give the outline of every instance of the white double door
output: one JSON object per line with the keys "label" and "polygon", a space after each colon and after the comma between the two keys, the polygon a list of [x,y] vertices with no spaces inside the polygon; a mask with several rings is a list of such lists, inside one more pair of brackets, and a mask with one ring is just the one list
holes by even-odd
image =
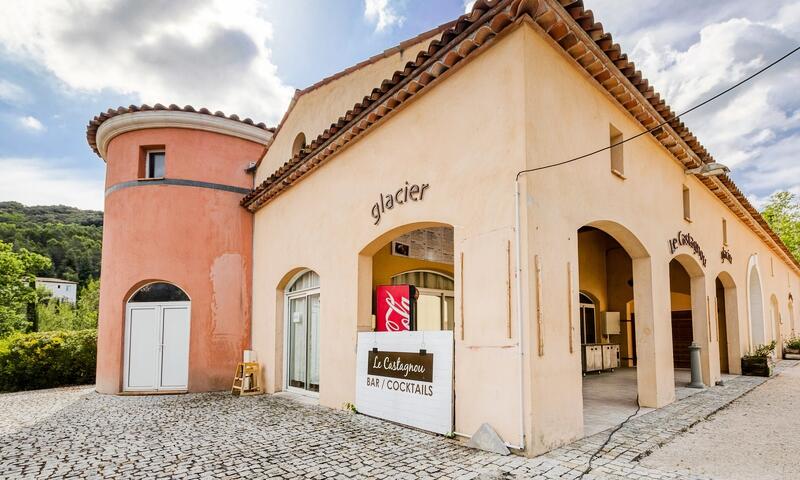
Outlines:
{"label": "white double door", "polygon": [[164,303],[128,303],[126,313],[124,391],[185,391],[188,387],[189,337],[190,321],[190,302],[168,302]]}

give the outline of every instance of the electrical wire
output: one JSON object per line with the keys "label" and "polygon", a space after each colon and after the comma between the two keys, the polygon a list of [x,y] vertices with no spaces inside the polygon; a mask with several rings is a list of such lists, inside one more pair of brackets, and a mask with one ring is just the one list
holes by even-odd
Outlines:
{"label": "electrical wire", "polygon": [[615,433],[616,433],[629,421],[633,418],[640,412],[641,408],[638,395],[637,394],[636,401],[637,406],[636,410],[621,423],[612,430],[605,441],[592,455],[589,460],[586,470],[583,471],[577,480],[582,480],[592,469],[592,463],[606,447]]}
{"label": "electrical wire", "polygon": [[669,120],[666,120],[653,127],[621,141],[585,154],[570,159],[555,163],[534,168],[522,170],[516,174],[517,181],[522,174],[538,171],[574,162],[618,146],[661,128],[670,123],[678,121],[681,117],[698,109],[746,83],[800,50],[800,45],[779,58],[749,76],[702,102],[682,112]]}

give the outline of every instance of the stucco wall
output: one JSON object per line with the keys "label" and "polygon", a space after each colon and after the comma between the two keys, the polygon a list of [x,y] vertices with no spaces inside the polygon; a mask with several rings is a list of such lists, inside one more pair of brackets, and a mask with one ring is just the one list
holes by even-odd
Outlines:
{"label": "stucco wall", "polygon": [[332,81],[300,96],[278,131],[256,175],[257,185],[292,157],[292,144],[299,132],[304,132],[308,144],[347,111],[359,102],[386,78],[390,78],[395,71],[404,69],[406,63],[415,59],[418,52],[426,48],[435,35],[421,41]]}
{"label": "stucco wall", "polygon": [[[750,256],[757,253],[766,299],[773,291],[782,300],[781,311],[786,313],[788,293],[798,296],[798,275],[784,263],[695,178],[684,175],[682,167],[650,136],[624,144],[625,180],[611,173],[608,151],[579,161],[525,176],[525,191],[528,210],[529,259],[536,255],[542,259],[543,283],[543,332],[545,356],[533,356],[533,417],[540,433],[534,432],[534,450],[543,451],[581,435],[581,382],[579,353],[570,354],[563,339],[568,337],[567,265],[577,265],[577,229],[597,221],[634,256],[634,281],[640,291],[636,303],[640,398],[645,405],[660,406],[674,400],[673,373],[671,356],[669,263],[672,258],[667,242],[680,231],[690,232],[702,247],[708,260],[704,268],[686,246],[678,251],[684,261],[693,262],[702,276],[692,287],[696,317],[695,338],[701,340],[704,356],[704,378],[709,383],[719,378],[716,325],[706,317],[706,295],[713,297],[715,277],[724,270],[736,281],[738,325],[728,331],[729,341],[736,343],[729,351],[742,352],[748,345],[746,265]],[[642,127],[606,96],[590,78],[538,31],[526,26],[525,84],[527,168],[532,168],[566,160],[609,144],[609,123],[621,130],[626,138],[642,131]],[[733,264],[721,263],[722,219],[727,219],[729,249],[733,256]],[[691,189],[692,221],[683,220],[682,185]],[[775,276],[763,275],[774,256]],[[531,287],[526,298],[535,298]],[[526,275],[534,275],[529,264]]]}
{"label": "stucco wall", "polygon": [[[106,195],[98,342],[97,391],[116,394],[122,387],[123,354],[126,299],[141,285],[156,280],[174,283],[185,291],[192,301],[190,332],[189,391],[219,390],[229,388],[236,364],[250,340],[252,215],[238,205],[242,194],[204,188],[150,184],[116,190]],[[122,134],[111,141],[107,154],[107,173],[106,188],[137,177],[140,145],[162,145],[166,147],[166,177],[195,180],[241,187],[252,187],[252,178],[243,171],[248,163],[257,159],[264,146],[219,134],[183,129],[149,129]]]}
{"label": "stucco wall", "polygon": [[[519,438],[518,364],[515,323],[511,339],[507,338],[508,241],[512,238],[513,212],[513,174],[522,167],[522,110],[517,98],[520,90],[521,66],[516,60],[521,55],[521,37],[499,42],[490,55],[478,57],[442,84],[448,87],[432,89],[374,131],[352,145],[320,169],[257,212],[255,221],[253,345],[264,362],[266,381],[271,392],[283,388],[283,285],[288,273],[304,266],[320,273],[321,282],[320,404],[336,408],[355,399],[355,333],[370,328],[372,255],[394,237],[432,222],[454,226],[456,297],[456,347],[455,352],[456,430],[471,434],[487,420],[511,443]],[[369,211],[381,193],[393,192],[405,182],[430,184],[423,201],[404,204],[384,213],[379,225],[375,225]],[[484,92],[465,102],[464,92]],[[464,283],[460,282],[462,253],[464,257]],[[460,314],[463,308],[465,330],[462,337]],[[465,291],[466,306],[461,304],[461,289]],[[497,81],[509,88],[494,88]]]}
{"label": "stucco wall", "polygon": [[[255,222],[253,345],[263,361],[269,391],[283,389],[283,285],[292,272],[305,267],[321,274],[322,321],[320,403],[337,408],[354,398],[356,332],[370,326],[372,254],[397,235],[433,222],[454,226],[456,295],[456,431],[470,434],[483,422],[489,422],[507,442],[519,440],[519,376],[515,307],[509,303],[509,264],[514,246],[514,178],[517,171],[565,160],[609,144],[609,123],[629,137],[643,129],[535,27],[524,24],[476,58],[452,70],[419,97],[257,212]],[[789,292],[797,298],[800,278],[696,179],[685,175],[683,169],[655,139],[645,137],[624,146],[626,180],[611,173],[608,153],[522,177],[521,240],[525,429],[529,454],[541,453],[582,435],[582,385],[578,323],[578,229],[586,224],[605,230],[622,245],[633,260],[614,269],[633,272],[640,402],[646,406],[660,407],[674,400],[669,262],[677,257],[689,272],[695,339],[702,345],[704,382],[713,383],[719,376],[717,331],[705,299],[714,295],[714,279],[723,271],[733,280],[728,352],[735,359],[749,346],[746,273],[750,255],[757,255],[766,309],[774,292],[785,319]],[[426,201],[395,207],[374,226],[369,211],[380,193],[392,192],[406,181],[431,185]],[[679,232],[690,232],[704,250],[708,262],[704,267],[686,246],[671,254],[667,242]],[[733,264],[721,264],[722,218],[726,219]],[[683,219],[682,186],[691,189],[692,221]],[[623,297],[613,299],[615,309],[626,312],[631,303]],[[275,165],[263,162],[258,177],[269,175]],[[768,264],[775,256],[773,277]]]}

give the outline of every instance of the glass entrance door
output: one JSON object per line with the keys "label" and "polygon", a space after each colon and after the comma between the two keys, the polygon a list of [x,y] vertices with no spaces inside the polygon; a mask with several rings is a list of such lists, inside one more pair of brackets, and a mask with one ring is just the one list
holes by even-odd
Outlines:
{"label": "glass entrance door", "polygon": [[317,392],[319,391],[319,347],[320,313],[320,296],[318,292],[289,298],[288,313],[288,387]]}

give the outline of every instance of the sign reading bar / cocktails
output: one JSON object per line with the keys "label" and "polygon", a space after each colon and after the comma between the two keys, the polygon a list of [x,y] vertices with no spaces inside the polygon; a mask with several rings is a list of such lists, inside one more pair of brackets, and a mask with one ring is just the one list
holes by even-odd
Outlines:
{"label": "sign reading bar / cocktails", "polygon": [[358,335],[356,409],[362,413],[442,434],[452,432],[453,398],[453,331],[407,331],[402,332],[362,332]]}

